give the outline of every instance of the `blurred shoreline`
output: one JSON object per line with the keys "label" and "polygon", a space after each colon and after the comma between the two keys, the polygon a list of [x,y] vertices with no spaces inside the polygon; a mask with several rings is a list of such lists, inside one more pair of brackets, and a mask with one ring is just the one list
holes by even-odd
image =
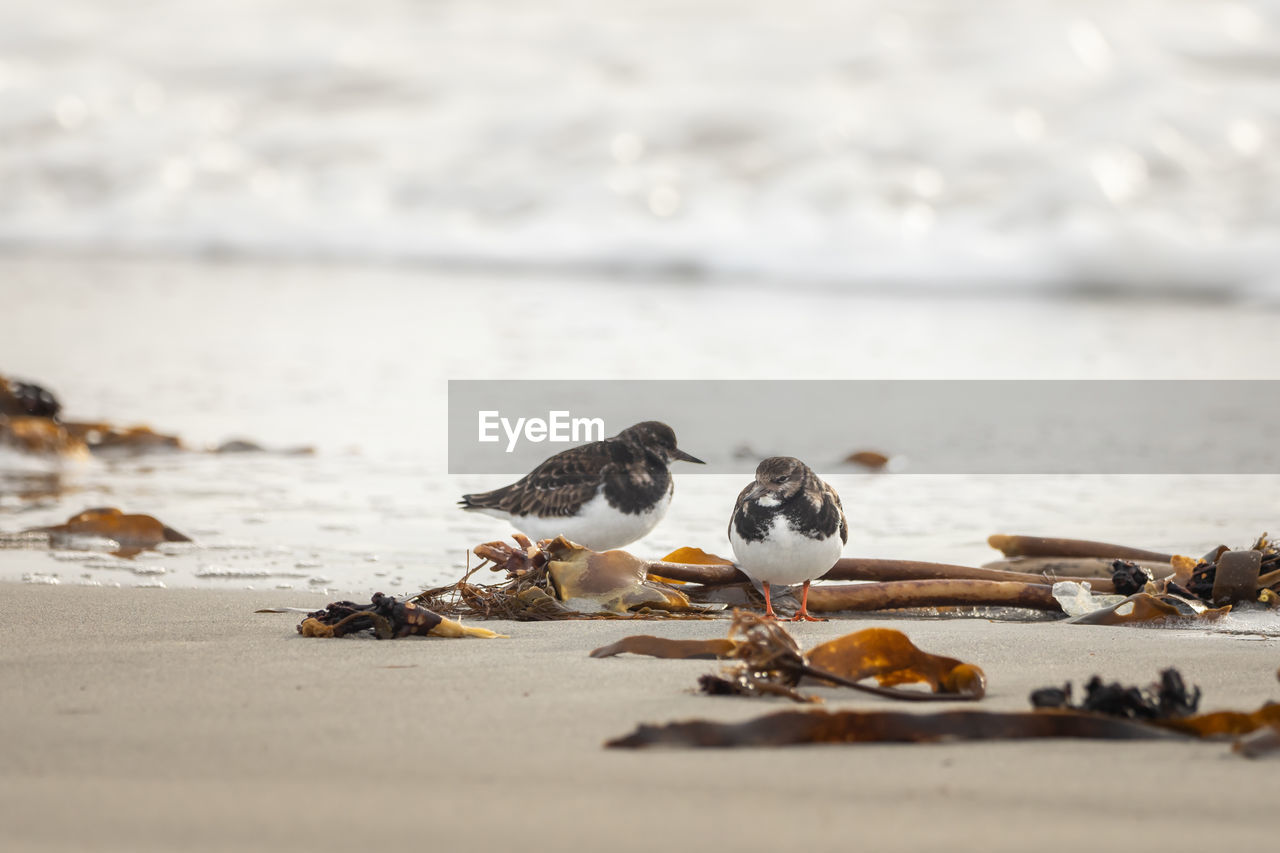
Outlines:
{"label": "blurred shoreline", "polygon": [[[241,438],[271,449],[315,446],[316,455],[182,453],[96,459],[58,471],[56,479],[10,478],[0,505],[0,531],[57,523],[93,505],[151,514],[198,541],[131,561],[91,552],[0,551],[0,579],[57,577],[62,584],[155,584],[225,588],[289,586],[301,590],[412,592],[460,577],[470,546],[510,535],[504,523],[457,510],[458,495],[503,485],[492,478],[447,475],[447,381],[456,378],[963,379],[1276,379],[1280,355],[1273,314],[1246,304],[1134,299],[1031,299],[1005,295],[936,300],[791,287],[785,293],[723,281],[646,280],[453,273],[425,268],[182,260],[0,258],[0,303],[17,308],[0,341],[0,372],[46,385],[61,398],[67,418],[149,425],[199,451]],[[973,564],[993,558],[985,537],[999,531],[1118,541],[1173,551],[1250,541],[1275,522],[1275,477],[948,476],[851,474],[825,468],[869,440],[850,422],[847,439],[814,464],[838,486],[852,521],[848,554]],[[672,512],[636,552],[654,558],[687,544],[722,552],[725,523],[741,478],[678,473]],[[653,414],[681,431],[684,414],[677,406]],[[721,454],[752,440],[744,433],[724,436]]]}
{"label": "blurred shoreline", "polygon": [[405,5],[401,0],[326,3],[238,1],[225,11],[189,0],[60,3],[55,13],[38,0],[13,0],[0,11],[0,246],[63,253],[97,251],[433,264],[437,267],[685,275],[888,288],[1188,292],[1277,291],[1280,112],[1273,79],[1280,56],[1280,4],[999,0],[983,6],[879,0],[741,3],[556,0],[515,10],[496,0]]}
{"label": "blurred shoreline", "polygon": [[621,265],[604,262],[526,262],[496,259],[374,259],[282,254],[247,255],[211,250],[202,252],[141,250],[47,249],[25,246],[0,248],[0,265],[13,269],[25,265],[83,270],[99,266],[138,269],[179,268],[289,272],[322,271],[345,277],[400,275],[434,279],[451,278],[462,284],[472,280],[484,282],[506,276],[511,287],[548,281],[621,288],[652,286],[744,290],[766,295],[784,286],[812,294],[894,301],[962,302],[968,300],[995,300],[1001,303],[1038,302],[1074,302],[1080,304],[1131,303],[1200,303],[1249,306],[1264,311],[1280,311],[1280,289],[1268,282],[1226,287],[1220,281],[1151,283],[1120,285],[1103,281],[1062,281],[1029,287],[1019,280],[915,281],[905,285],[902,281],[783,274],[775,271],[718,271],[662,261]]}

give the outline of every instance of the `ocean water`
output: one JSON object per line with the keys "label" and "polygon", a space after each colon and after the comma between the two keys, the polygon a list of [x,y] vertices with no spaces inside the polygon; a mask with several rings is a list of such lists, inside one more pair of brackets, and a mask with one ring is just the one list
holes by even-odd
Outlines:
{"label": "ocean water", "polygon": [[898,288],[1083,289],[1275,293],[1280,254],[1280,3],[1191,0],[995,0],[979,4],[926,0],[739,2],[735,0],[544,0],[538,3],[381,0],[229,0],[223,3],[6,0],[0,11],[0,246],[26,250],[432,263],[475,268],[681,274]]}
{"label": "ocean water", "polygon": [[[185,453],[111,459],[54,467],[0,458],[0,533],[57,523],[86,508],[105,504],[154,515],[197,540],[126,560],[93,551],[0,550],[0,579],[71,584],[291,588],[304,606],[328,598],[414,591],[460,577],[472,545],[510,535],[504,522],[456,509],[459,495],[503,485],[502,478],[449,476],[445,457],[448,378],[618,378],[700,376],[715,378],[1277,378],[1276,314],[1235,303],[1081,298],[1027,299],[993,295],[927,299],[662,279],[628,282],[564,276],[521,278],[418,269],[160,261],[0,259],[0,302],[7,310],[0,360],[6,374],[44,382],[63,398],[67,418],[140,423],[180,435],[193,452],[242,437],[279,451],[309,445],[314,455]],[[984,542],[992,532],[1075,536],[1198,555],[1219,543],[1244,546],[1280,520],[1280,476],[950,476],[842,474],[811,460],[841,493],[852,527],[846,554],[976,564],[998,557]],[[681,465],[669,515],[633,552],[655,558],[685,544],[727,554],[726,522],[743,477],[701,475]],[[746,426],[714,447],[688,447],[697,455],[724,456],[750,435]],[[831,461],[863,445],[855,421]],[[681,412],[668,417],[679,434]]]}

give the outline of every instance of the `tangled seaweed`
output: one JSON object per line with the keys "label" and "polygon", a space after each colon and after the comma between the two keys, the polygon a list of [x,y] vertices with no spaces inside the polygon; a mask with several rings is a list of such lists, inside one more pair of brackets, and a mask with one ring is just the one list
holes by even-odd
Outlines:
{"label": "tangled seaweed", "polygon": [[[648,579],[646,569],[651,564],[620,551],[594,553],[562,538],[534,543],[524,535],[514,534],[515,546],[505,542],[484,543],[472,550],[482,561],[456,582],[420,592],[412,601],[444,615],[519,621],[542,621],[570,619],[707,619],[719,607],[698,605],[671,585]],[[485,568],[505,574],[504,580],[492,584],[472,583],[473,575]]]}
{"label": "tangled seaweed", "polygon": [[[997,607],[1063,613],[1063,605],[1053,583],[1089,583],[1094,592],[1119,592],[1127,596],[1122,602],[1071,618],[1074,623],[1110,625],[1162,625],[1211,622],[1241,603],[1280,607],[1280,554],[1264,534],[1250,550],[1216,549],[1200,561],[1185,557],[1169,557],[1163,565],[1154,561],[1157,552],[1081,540],[999,536],[992,539],[1013,554],[1065,552],[1066,569],[1082,559],[1094,562],[1111,577],[1064,576],[1046,568],[1037,573],[920,562],[842,557],[822,579],[870,581],[853,584],[824,584],[811,588],[809,602],[815,612],[848,612],[950,607]],[[761,596],[730,560],[692,548],[680,548],[660,560],[644,560],[621,550],[593,552],[560,537],[535,543],[517,533],[513,542],[487,542],[473,549],[482,562],[456,582],[422,592],[413,600],[440,613],[478,618],[514,620],[708,618],[729,606],[757,606]],[[486,567],[505,576],[495,583],[476,582],[476,573]],[[725,690],[726,685],[712,683],[712,689]]]}
{"label": "tangled seaweed", "polygon": [[1264,533],[1247,549],[1233,551],[1225,546],[1219,546],[1191,565],[1186,559],[1174,561],[1175,578],[1182,580],[1186,590],[1205,603],[1218,604],[1233,600],[1252,599],[1261,591],[1280,587],[1280,547]]}
{"label": "tangled seaweed", "polygon": [[492,638],[501,636],[487,629],[464,626],[427,609],[382,593],[374,593],[370,604],[360,605],[350,601],[332,602],[323,609],[310,613],[297,627],[297,631],[305,637],[339,638],[369,630],[379,639],[395,639],[410,636],[481,637]]}
{"label": "tangled seaweed", "polygon": [[[590,657],[601,658],[627,653],[670,659],[719,658],[735,662],[719,675],[705,675],[699,679],[699,690],[712,695],[783,696],[798,702],[820,702],[818,698],[795,689],[804,678],[906,701],[976,700],[985,695],[985,676],[980,668],[952,658],[929,654],[915,646],[902,632],[884,628],[867,628],[821,644],[805,655],[791,635],[775,621],[749,611],[735,610],[727,638],[710,640],[672,640],[650,636],[631,636],[592,651]],[[932,692],[898,690],[898,684],[927,683]],[[873,677],[878,685],[863,683]]]}

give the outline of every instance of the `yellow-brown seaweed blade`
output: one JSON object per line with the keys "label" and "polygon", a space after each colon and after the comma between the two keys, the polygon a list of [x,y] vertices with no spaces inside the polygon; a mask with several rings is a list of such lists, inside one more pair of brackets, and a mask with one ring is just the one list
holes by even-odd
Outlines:
{"label": "yellow-brown seaweed blade", "polygon": [[1184,611],[1168,601],[1141,591],[1112,606],[1073,618],[1069,621],[1078,624],[1113,626],[1120,625],[1156,625],[1182,621],[1213,621],[1231,610],[1230,605],[1219,608],[1205,610],[1198,614]]}
{"label": "yellow-brown seaweed blade", "polygon": [[557,598],[572,608],[585,612],[601,611],[622,612],[641,607],[682,610],[690,609],[691,605],[687,596],[667,586],[646,581],[647,562],[621,550],[595,552],[572,543],[557,541],[547,568]]}
{"label": "yellow-brown seaweed blade", "polygon": [[869,628],[831,640],[812,649],[806,657],[810,667],[853,681],[873,677],[883,686],[890,687],[903,684],[926,683],[935,693],[951,693],[970,698],[979,698],[985,694],[985,676],[980,668],[953,658],[931,654],[920,649],[902,632],[886,628]]}

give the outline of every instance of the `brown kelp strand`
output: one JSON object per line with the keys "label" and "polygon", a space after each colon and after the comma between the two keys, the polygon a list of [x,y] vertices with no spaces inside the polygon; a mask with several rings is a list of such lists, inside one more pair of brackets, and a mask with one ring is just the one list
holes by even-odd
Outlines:
{"label": "brown kelp strand", "polygon": [[917,580],[848,585],[825,585],[812,587],[809,596],[810,609],[817,612],[866,611],[963,605],[1012,607],[1061,612],[1061,606],[1053,596],[1051,585],[1004,581],[952,579],[948,580]]}
{"label": "brown kelp strand", "polygon": [[695,747],[718,748],[786,746],[808,744],[907,743],[935,743],[962,740],[1013,740],[1035,738],[1077,738],[1130,740],[1179,739],[1179,734],[1130,721],[1068,711],[1018,712],[962,711],[923,714],[889,711],[790,711],[775,713],[737,724],[698,720],[659,725],[640,725],[634,732],[605,743],[606,748]]}
{"label": "brown kelp strand", "polygon": [[1088,540],[1017,535],[995,534],[987,538],[990,546],[1000,551],[1007,557],[1069,557],[1123,559],[1167,563],[1172,559],[1171,555],[1144,549]]}
{"label": "brown kelp strand", "polygon": [[1109,583],[1094,577],[1064,575],[1048,571],[1024,572],[927,562],[870,558],[842,558],[823,576],[823,580],[868,581],[944,580],[966,579],[1038,584],[1050,584],[1060,581],[1090,582],[1097,592],[1111,592]]}
{"label": "brown kelp strand", "polygon": [[1266,703],[1253,712],[1224,711],[1196,714],[1201,691],[1187,689],[1176,669],[1162,671],[1159,681],[1147,687],[1127,686],[1091,678],[1083,702],[1073,705],[1070,686],[1044,688],[1031,694],[1036,710],[1025,712],[955,711],[933,714],[913,714],[885,711],[783,712],[729,725],[702,719],[657,726],[643,724],[630,734],[605,743],[614,748],[675,747],[752,747],[808,744],[931,743],[961,740],[998,740],[1048,738],[1075,738],[1127,740],[1237,739],[1232,750],[1249,758],[1280,751],[1280,703]]}
{"label": "brown kelp strand", "polygon": [[[651,636],[631,636],[590,652],[595,659],[627,653],[670,659],[722,659],[736,662],[717,676],[704,676],[699,683],[701,691],[714,694],[757,695],[784,695],[801,702],[815,701],[815,697],[794,690],[803,679],[841,686],[892,698],[913,701],[978,699],[985,695],[985,676],[979,667],[952,658],[927,653],[915,646],[903,632],[882,628],[865,629],[831,640],[804,654],[793,637],[780,624],[749,611],[734,611],[728,638],[698,641],[665,639]],[[896,689],[905,684],[925,684],[931,692]],[[862,682],[874,678],[876,685]]]}
{"label": "brown kelp strand", "polygon": [[[1079,557],[1004,557],[981,564],[984,569],[1039,576],[1047,582],[1070,581],[1088,581],[1096,587],[1100,584],[1109,586],[1113,572],[1114,558]],[[1130,561],[1157,577],[1168,574],[1171,563],[1146,560]]]}
{"label": "brown kelp strand", "polygon": [[[1109,581],[1091,576],[1072,576],[1050,571],[1023,572],[922,561],[846,557],[838,560],[832,568],[821,577],[824,581],[869,581],[874,582],[920,580],[981,580],[1039,584],[1051,584],[1058,581],[1089,581],[1097,592],[1111,592]],[[683,547],[650,564],[649,573],[662,578],[706,585],[725,585],[744,582],[746,578],[733,564],[731,560],[690,547]]]}
{"label": "brown kelp strand", "polygon": [[362,605],[347,601],[330,603],[324,609],[312,612],[297,626],[297,631],[305,637],[337,638],[368,631],[379,639],[394,639],[412,636],[469,637],[492,638],[503,636],[486,629],[466,626],[413,603],[375,592],[369,604]]}
{"label": "brown kelp strand", "polygon": [[738,645],[737,641],[728,638],[707,640],[677,640],[647,635],[636,635],[623,638],[614,643],[592,650],[588,655],[593,658],[602,658],[611,657],[621,654],[632,654],[664,659],[731,659]]}

